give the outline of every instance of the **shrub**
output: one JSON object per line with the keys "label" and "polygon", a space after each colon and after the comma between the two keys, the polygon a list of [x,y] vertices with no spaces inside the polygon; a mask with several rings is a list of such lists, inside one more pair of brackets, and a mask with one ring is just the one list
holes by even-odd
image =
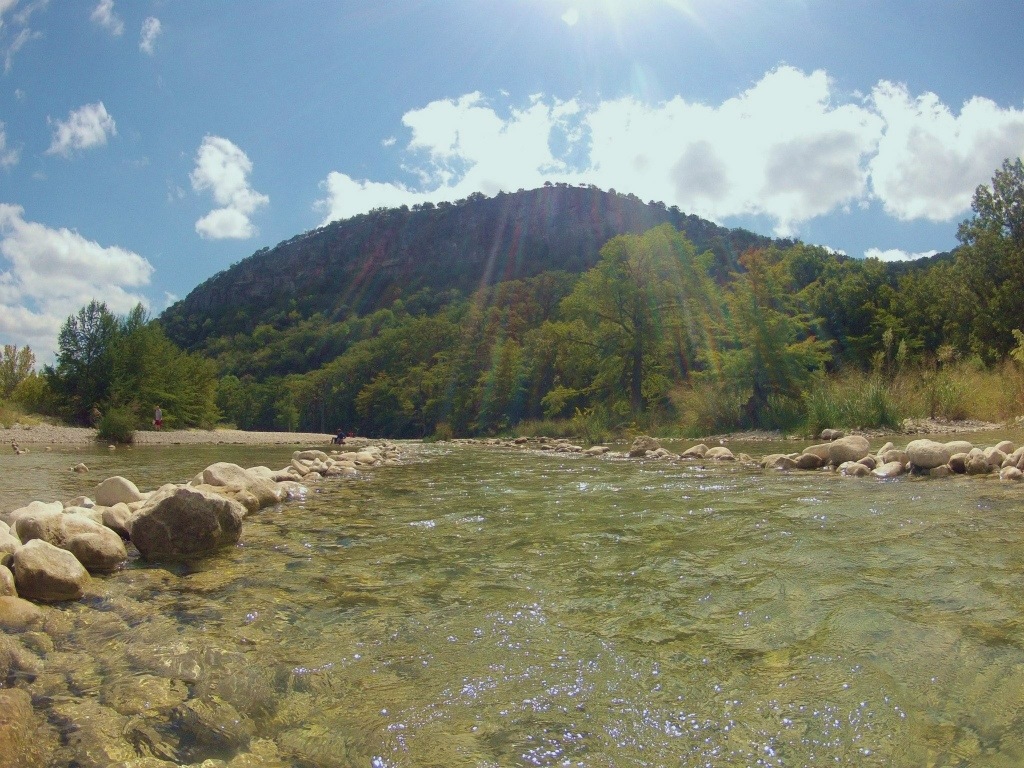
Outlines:
{"label": "shrub", "polygon": [[129,444],[134,443],[134,434],[136,423],[136,416],[129,408],[112,408],[103,415],[98,426],[97,439],[111,441],[118,443]]}
{"label": "shrub", "polygon": [[454,439],[454,431],[448,423],[444,422],[440,422],[436,424],[433,435],[431,435],[428,441],[432,442],[437,441],[448,441]]}
{"label": "shrub", "polygon": [[816,434],[825,428],[883,428],[894,429],[899,427],[904,409],[892,388],[879,375],[869,376],[856,372],[827,380],[803,395],[803,400],[806,411],[806,426],[808,434]]}
{"label": "shrub", "polygon": [[679,427],[684,436],[695,437],[734,431],[739,429],[742,421],[743,406],[740,395],[730,390],[725,390],[710,380],[698,380],[691,385],[677,388],[670,393],[670,399],[678,418]]}

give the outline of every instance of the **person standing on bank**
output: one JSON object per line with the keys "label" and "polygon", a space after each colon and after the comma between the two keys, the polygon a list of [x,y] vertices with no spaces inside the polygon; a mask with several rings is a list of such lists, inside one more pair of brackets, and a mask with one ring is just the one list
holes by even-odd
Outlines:
{"label": "person standing on bank", "polygon": [[162,411],[160,405],[157,405],[155,409],[153,422],[155,429],[160,430],[163,424],[163,420]]}

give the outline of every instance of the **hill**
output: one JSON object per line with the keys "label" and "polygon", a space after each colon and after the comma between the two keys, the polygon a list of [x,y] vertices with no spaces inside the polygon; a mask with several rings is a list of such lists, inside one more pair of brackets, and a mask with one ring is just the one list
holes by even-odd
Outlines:
{"label": "hill", "polygon": [[371,313],[424,290],[437,294],[453,291],[465,294],[505,280],[524,279],[552,270],[580,273],[595,265],[602,244],[618,234],[641,233],[666,222],[685,233],[700,252],[711,250],[717,259],[713,271],[721,279],[736,265],[737,256],[750,247],[771,245],[774,240],[740,229],[727,229],[660,203],[644,203],[638,197],[595,188],[555,185],[488,198],[479,193],[459,202],[376,210],[316,229],[260,251],[208,279],[164,312],[160,320],[170,338],[186,349],[198,349],[212,337],[251,333],[259,324],[283,324],[322,313],[330,322]]}

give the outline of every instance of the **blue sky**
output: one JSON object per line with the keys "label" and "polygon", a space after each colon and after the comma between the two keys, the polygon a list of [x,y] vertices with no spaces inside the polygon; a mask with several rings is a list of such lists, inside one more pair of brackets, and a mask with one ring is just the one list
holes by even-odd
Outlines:
{"label": "blue sky", "polygon": [[330,221],[374,208],[540,186],[545,180],[597,184],[763,233],[793,236],[859,257],[904,258],[950,249],[977,184],[987,183],[1004,158],[1024,155],[1024,66],[1019,35],[1024,13],[1020,0],[864,0],[842,3],[823,0],[456,0],[365,2],[114,0],[0,0],[0,343],[31,344],[41,363],[50,361],[61,322],[94,296],[122,313],[141,300],[154,315],[212,275],[258,250]]}

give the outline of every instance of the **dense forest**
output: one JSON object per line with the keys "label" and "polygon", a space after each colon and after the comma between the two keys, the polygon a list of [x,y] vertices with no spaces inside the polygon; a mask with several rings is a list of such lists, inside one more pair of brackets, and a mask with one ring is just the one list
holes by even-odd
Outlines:
{"label": "dense forest", "polygon": [[[143,411],[149,401],[163,400],[179,426],[206,425],[217,419],[247,429],[334,431],[401,437],[497,434],[525,428],[562,428],[593,439],[634,428],[669,428],[697,434],[753,427],[892,426],[904,415],[963,417],[969,400],[989,397],[1002,418],[1022,412],[1024,331],[1024,165],[1009,159],[973,197],[973,215],[959,226],[955,252],[904,264],[848,258],[824,248],[727,229],[634,196],[561,185],[437,206],[379,210],[322,228],[258,253],[205,282],[154,322],[138,313],[115,319],[100,305],[90,305],[64,327],[58,366],[45,372],[46,393],[32,392],[36,402],[61,403],[66,416],[82,421],[91,402]],[[105,373],[84,375],[81,326],[90,323],[109,328]],[[155,363],[132,364],[160,360],[172,362],[158,377]]]}

